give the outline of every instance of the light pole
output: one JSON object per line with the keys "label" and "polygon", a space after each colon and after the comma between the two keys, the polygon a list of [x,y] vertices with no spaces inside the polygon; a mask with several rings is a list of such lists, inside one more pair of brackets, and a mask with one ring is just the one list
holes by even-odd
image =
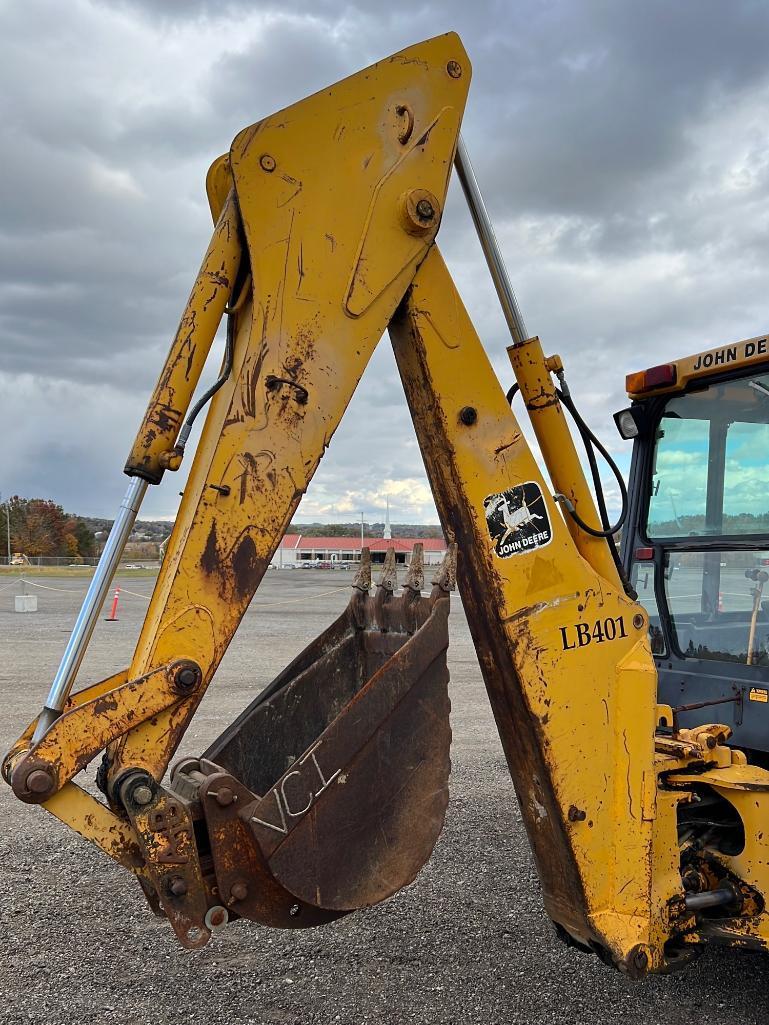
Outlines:
{"label": "light pole", "polygon": [[10,503],[7,498],[5,502],[6,516],[6,531],[7,553],[7,564],[10,568],[11,562],[11,551],[10,528]]}

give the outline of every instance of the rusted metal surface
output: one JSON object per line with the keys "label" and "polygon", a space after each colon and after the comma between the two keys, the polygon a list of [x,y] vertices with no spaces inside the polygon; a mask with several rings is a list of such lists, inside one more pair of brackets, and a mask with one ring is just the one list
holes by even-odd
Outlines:
{"label": "rusted metal surface", "polygon": [[[75,697],[38,743],[25,750],[14,748],[9,781],[17,797],[27,803],[39,803],[49,798],[68,782],[114,739],[194,692],[201,680],[200,668],[190,660],[181,660],[169,666],[163,666],[137,680],[125,681],[125,673],[88,689]],[[105,689],[105,684],[117,683],[112,689]]]}
{"label": "rusted metal surface", "polygon": [[[232,913],[272,927],[303,928],[321,925],[338,917],[341,913],[321,909],[298,898],[276,879],[259,844],[248,824],[250,812],[259,803],[260,799],[229,774],[215,772],[209,776],[199,792],[210,842],[219,898]],[[230,800],[223,805],[217,798],[225,793]]]}
{"label": "rusted metal surface", "polygon": [[233,190],[225,203],[166,360],[126,463],[125,473],[159,483],[166,468],[178,468],[169,458],[215,336],[224,309],[230,296],[242,255],[237,202]]}
{"label": "rusted metal surface", "polygon": [[182,945],[189,949],[196,949],[205,945],[210,938],[211,931],[206,922],[207,912],[218,903],[204,879],[200,856],[196,843],[193,819],[187,802],[166,791],[145,773],[135,773],[125,779],[121,789],[120,798],[136,834],[145,862],[145,879],[151,883],[155,893],[150,903],[154,910],[161,906]]}
{"label": "rusted metal surface", "polygon": [[[458,575],[464,606],[497,725],[551,916],[576,937],[595,938],[584,914],[585,899],[583,883],[573,857],[568,828],[561,815],[553,789],[550,767],[544,760],[538,721],[529,713],[515,661],[516,650],[512,649],[499,613],[506,606],[499,579],[483,546],[479,544],[473,521],[473,509],[463,501],[464,490],[454,453],[452,430],[446,418],[434,383],[421,331],[419,296],[413,296],[400,308],[389,329],[399,370],[437,507],[444,523],[450,523],[462,552]],[[528,781],[527,793],[521,788]]]}
{"label": "rusted metal surface", "polygon": [[370,566],[367,554],[353,584],[353,595],[345,612],[283,671],[197,762],[185,762],[174,772],[172,788],[186,799],[196,792],[208,835],[219,900],[231,913],[272,926],[292,928],[321,924],[344,913],[383,900],[412,881],[431,854],[442,827],[448,796],[450,732],[447,665],[449,592],[453,586],[456,553],[452,547],[429,598],[421,595],[423,571],[421,550],[416,553],[402,594],[396,598],[397,576],[393,549],[388,553],[375,596],[369,596]]}

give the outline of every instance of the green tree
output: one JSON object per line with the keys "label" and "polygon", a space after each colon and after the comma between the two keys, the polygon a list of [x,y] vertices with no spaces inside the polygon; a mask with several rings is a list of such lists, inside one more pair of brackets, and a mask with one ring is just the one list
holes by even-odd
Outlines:
{"label": "green tree", "polygon": [[77,541],[78,554],[84,558],[93,558],[96,554],[96,542],[93,532],[81,518],[77,517],[74,520],[74,526],[72,531]]}

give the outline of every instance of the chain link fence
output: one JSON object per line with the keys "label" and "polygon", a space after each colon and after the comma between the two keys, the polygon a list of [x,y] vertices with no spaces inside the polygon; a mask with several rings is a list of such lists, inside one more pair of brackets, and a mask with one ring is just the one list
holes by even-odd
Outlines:
{"label": "chain link fence", "polygon": [[[12,556],[10,558],[6,555],[0,557],[0,567],[8,567],[22,569],[26,567],[69,567],[73,568],[92,567],[96,566],[99,560],[95,557],[74,559],[65,557],[37,556]],[[120,569],[158,569],[160,564],[157,559],[145,560],[126,557],[120,564]]]}

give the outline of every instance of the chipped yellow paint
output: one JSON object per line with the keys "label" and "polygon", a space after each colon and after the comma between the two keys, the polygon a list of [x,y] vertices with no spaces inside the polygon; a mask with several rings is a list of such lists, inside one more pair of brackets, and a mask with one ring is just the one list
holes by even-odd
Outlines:
{"label": "chipped yellow paint", "polygon": [[181,459],[172,456],[172,450],[201,374],[234,284],[241,257],[241,245],[238,227],[238,213],[234,193],[230,193],[219,215],[213,235],[140,428],[126,463],[126,472],[158,484],[166,469],[177,469]]}
{"label": "chipped yellow paint", "polygon": [[144,865],[136,835],[131,825],[74,783],[68,783],[41,806],[80,835],[94,844],[119,864],[137,874],[143,874]]}
{"label": "chipped yellow paint", "polygon": [[137,679],[126,681],[124,672],[120,683],[109,689],[100,684],[79,695],[52,725],[35,747],[29,758],[16,758],[13,769],[13,784],[16,789],[18,777],[20,785],[17,793],[23,797],[26,791],[23,779],[31,770],[46,766],[56,791],[69,781],[112,741],[184,699],[174,685],[172,669],[164,666]]}
{"label": "chipped yellow paint", "polygon": [[[174,658],[193,658],[202,668],[208,684],[337,426],[377,342],[431,244],[433,232],[417,237],[403,230],[400,197],[414,189],[429,189],[443,206],[471,74],[470,63],[456,34],[449,34],[412,47],[239,133],[228,156],[253,279],[252,298],[237,315],[234,365],[231,376],[213,399],[130,672],[134,678]],[[113,747],[112,779],[128,768],[145,768],[160,778],[198,702],[191,701],[136,729]],[[214,213],[221,198],[227,162],[218,160],[209,177],[209,196]],[[413,132],[401,142],[395,110],[406,104],[413,114]],[[461,78],[446,72],[450,60],[462,65]],[[345,307],[354,298],[354,317]],[[377,244],[384,232],[389,244]],[[211,488],[230,488],[229,495]]]}
{"label": "chipped yellow paint", "polygon": [[[581,557],[520,430],[437,249],[433,249],[418,271],[406,303],[390,328],[396,357],[443,525],[455,533],[460,546],[460,584],[464,603],[541,878],[548,912],[579,940],[601,944],[619,964],[629,965],[642,947],[651,967],[663,967],[666,932],[665,905],[680,889],[680,876],[672,870],[678,851],[673,815],[654,816],[648,780],[656,779],[653,742],[656,710],[656,673],[646,637],[647,622],[642,609]],[[535,482],[542,491],[554,537],[546,546],[500,558],[492,541],[485,513],[488,497],[525,482]],[[595,623],[614,622],[613,639],[598,640]],[[467,405],[478,409],[477,422],[465,426],[459,414]],[[654,844],[662,850],[663,871],[655,871]],[[578,644],[578,623],[591,636],[590,643]]]}

